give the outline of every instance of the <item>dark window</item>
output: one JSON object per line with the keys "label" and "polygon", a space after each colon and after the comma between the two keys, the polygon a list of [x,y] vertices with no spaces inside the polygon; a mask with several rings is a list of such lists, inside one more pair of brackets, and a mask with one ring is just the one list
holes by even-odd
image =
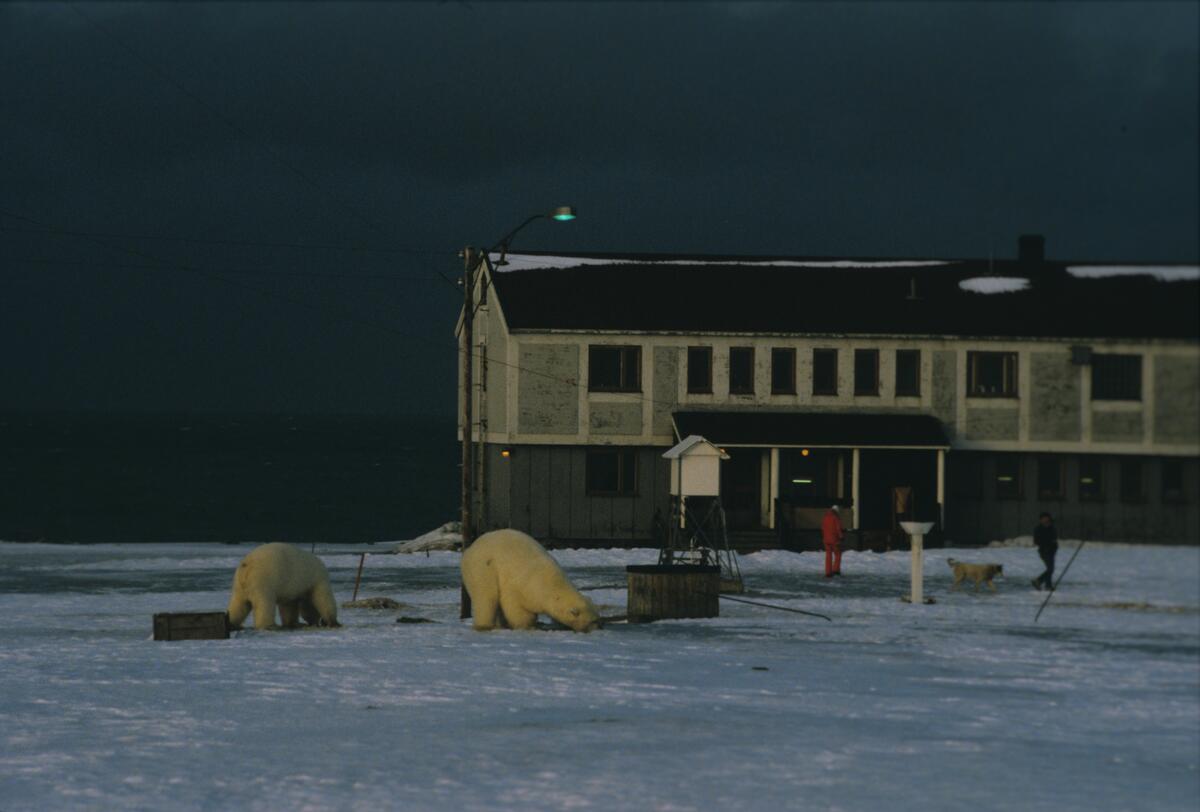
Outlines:
{"label": "dark window", "polygon": [[896,350],[896,366],[895,395],[900,396],[920,396],[920,350]]}
{"label": "dark window", "polygon": [[1180,502],[1184,501],[1183,480],[1183,468],[1182,461],[1177,459],[1163,459],[1161,473],[1162,481],[1162,501],[1167,502]]}
{"label": "dark window", "polygon": [[968,395],[978,397],[1017,397],[1017,354],[1012,352],[968,352]]}
{"label": "dark window", "polygon": [[1092,378],[1092,400],[1141,400],[1142,382],[1142,359],[1139,355],[1093,354],[1091,358]]}
{"label": "dark window", "polygon": [[641,347],[635,346],[590,345],[589,350],[588,375],[589,391],[636,392],[641,391]]}
{"label": "dark window", "polygon": [[730,367],[729,390],[731,394],[754,394],[754,350],[750,347],[732,347],[730,351]]}
{"label": "dark window", "polygon": [[1020,499],[1022,495],[1021,456],[1013,454],[1005,454],[996,456],[996,498],[1001,499]]}
{"label": "dark window", "polygon": [[1042,500],[1060,500],[1064,497],[1065,489],[1063,460],[1059,457],[1039,457],[1037,470],[1038,474],[1037,484],[1038,498]]}
{"label": "dark window", "polygon": [[712,393],[712,347],[689,347],[687,358],[687,385],[689,393]]}
{"label": "dark window", "polygon": [[632,449],[588,449],[586,457],[586,489],[588,495],[635,495],[637,486],[636,451]]}
{"label": "dark window", "polygon": [[857,349],[854,353],[854,395],[879,395],[879,350]]}
{"label": "dark window", "polygon": [[1140,458],[1127,458],[1120,461],[1120,497],[1123,502],[1136,503],[1144,501],[1143,462]]}
{"label": "dark window", "polygon": [[1079,463],[1079,497],[1081,501],[1100,501],[1104,500],[1103,481],[1103,460],[1093,457],[1081,457]]}
{"label": "dark window", "polygon": [[771,390],[773,394],[795,394],[796,390],[795,383],[795,371],[796,365],[795,350],[790,348],[773,348],[771,357],[772,361],[771,372]]}
{"label": "dark window", "polygon": [[813,395],[837,395],[837,349],[813,349],[812,391]]}

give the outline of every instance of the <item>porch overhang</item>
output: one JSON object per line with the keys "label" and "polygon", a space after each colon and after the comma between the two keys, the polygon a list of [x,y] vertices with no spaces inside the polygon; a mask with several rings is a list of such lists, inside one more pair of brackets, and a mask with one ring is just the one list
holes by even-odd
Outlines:
{"label": "porch overhang", "polygon": [[832,412],[774,411],[679,411],[672,414],[674,430],[679,439],[695,433],[720,446],[745,446],[787,448],[931,449],[949,450],[951,446],[939,419],[930,415],[906,414],[872,414]]}

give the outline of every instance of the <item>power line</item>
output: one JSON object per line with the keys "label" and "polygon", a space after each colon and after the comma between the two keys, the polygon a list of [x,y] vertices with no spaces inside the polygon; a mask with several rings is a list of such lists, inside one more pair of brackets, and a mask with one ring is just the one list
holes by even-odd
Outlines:
{"label": "power line", "polygon": [[[429,275],[397,274],[346,274],[334,272],[308,271],[278,271],[263,269],[222,267],[210,271],[228,274],[268,277],[330,278],[343,280],[394,281],[432,283],[441,281],[437,276]],[[56,265],[102,269],[154,270],[187,269],[186,265],[121,263],[111,262],[52,259],[28,257],[18,257],[8,261],[18,264]]]}
{"label": "power line", "polygon": [[219,239],[208,239],[168,235],[143,235],[85,231],[28,229],[0,225],[0,231],[45,236],[98,237],[102,238],[178,242],[193,244],[244,247],[337,250],[370,253],[394,253],[424,255],[452,255],[454,251],[447,249],[422,248],[405,246],[399,247],[328,243],[296,243],[281,241],[262,241]]}
{"label": "power line", "polygon": [[[332,313],[328,301],[319,307],[306,300],[223,276],[222,272],[182,263],[173,263],[137,249],[110,243],[99,237],[88,236],[81,232],[75,232],[81,237],[109,249],[122,252],[148,260],[158,268],[185,272],[212,279],[268,297],[276,298],[318,312],[327,317]],[[365,319],[350,311],[342,308],[333,308],[344,321],[362,326],[370,326],[398,337],[448,349],[448,343],[400,331],[388,325]],[[573,387],[582,387],[582,383],[576,379],[559,376],[526,367],[478,352],[470,351],[471,357]],[[50,231],[64,231],[29,217],[0,209],[0,215],[20,220]],[[670,406],[675,404],[657,400],[643,393],[637,393],[637,399],[652,405],[659,403]],[[469,352],[464,348],[455,347],[458,353]]]}
{"label": "power line", "polygon": [[[138,249],[111,243],[97,237],[83,237],[89,241],[108,249],[125,253],[150,261],[163,270],[180,271],[219,281],[270,298],[274,298],[318,312],[328,318],[333,311],[344,321],[361,326],[369,326],[407,340],[433,345],[443,349],[450,348],[448,343],[400,331],[390,325],[363,318],[357,314],[344,308],[332,307],[326,302],[319,306],[300,298],[226,277],[221,272],[182,263],[172,263]],[[575,381],[521,367],[503,360],[472,352],[473,357],[503,366],[516,368],[523,371],[563,383],[578,385]],[[23,221],[47,230],[59,230],[50,225],[30,217],[0,209],[0,214]],[[467,351],[456,347],[458,353]]]}

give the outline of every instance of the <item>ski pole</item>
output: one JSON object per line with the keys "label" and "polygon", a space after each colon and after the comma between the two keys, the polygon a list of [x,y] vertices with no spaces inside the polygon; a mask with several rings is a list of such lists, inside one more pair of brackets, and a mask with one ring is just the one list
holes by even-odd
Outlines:
{"label": "ski pole", "polygon": [[1050,591],[1035,616],[1035,624],[1042,612],[1057,589],[1079,552],[1087,541],[1083,541],[1076,549],[1067,564],[1058,578],[1052,586]]}

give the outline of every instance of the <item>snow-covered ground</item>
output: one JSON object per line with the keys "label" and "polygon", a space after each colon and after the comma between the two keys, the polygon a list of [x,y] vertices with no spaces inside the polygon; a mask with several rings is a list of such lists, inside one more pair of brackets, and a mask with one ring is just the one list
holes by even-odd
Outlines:
{"label": "snow-covered ground", "polygon": [[[342,610],[342,630],[240,633],[228,641],[152,642],[151,617],[154,612],[223,610],[235,566],[250,547],[218,545],[61,546],[0,544],[0,808],[4,810],[144,809],[593,810],[840,809],[1188,810],[1200,808],[1200,549],[1087,546],[1038,624],[1032,619],[1044,595],[1029,588],[1040,562],[1029,549],[935,550],[926,553],[926,590],[938,603],[914,607],[897,600],[907,590],[908,554],[847,553],[841,581],[821,578],[821,555],[766,552],[741,558],[750,599],[828,614],[834,622],[724,601],[719,619],[612,625],[588,636],[556,631],[476,633],[458,619],[457,553],[369,556],[359,596],[389,596],[407,605],[398,613],[438,622],[400,625],[395,611]],[[654,562],[653,551],[556,551],[570,576],[611,615],[624,614],[624,565]],[[997,594],[949,593],[948,557],[1004,564]],[[342,602],[350,598],[359,556],[318,546]]]}

